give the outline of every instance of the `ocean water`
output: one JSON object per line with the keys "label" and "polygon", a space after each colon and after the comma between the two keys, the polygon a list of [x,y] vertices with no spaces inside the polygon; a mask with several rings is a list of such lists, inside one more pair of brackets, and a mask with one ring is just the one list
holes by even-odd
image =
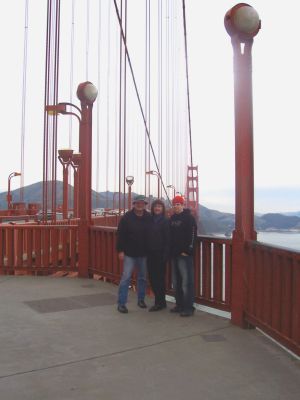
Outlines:
{"label": "ocean water", "polygon": [[300,253],[300,233],[288,232],[258,232],[258,241],[287,248],[299,251]]}
{"label": "ocean water", "polygon": [[[300,233],[290,232],[257,232],[257,240],[263,243],[283,247],[288,249],[295,250],[300,252]],[[224,237],[226,235],[222,234],[218,234],[217,232],[216,236]]]}

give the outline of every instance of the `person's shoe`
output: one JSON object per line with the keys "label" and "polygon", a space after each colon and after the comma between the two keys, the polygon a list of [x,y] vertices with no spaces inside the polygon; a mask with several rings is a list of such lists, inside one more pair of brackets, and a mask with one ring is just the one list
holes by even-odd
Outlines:
{"label": "person's shoe", "polygon": [[181,317],[186,317],[193,316],[194,312],[194,308],[193,310],[182,311],[180,314]]}
{"label": "person's shoe", "polygon": [[157,305],[153,305],[149,310],[149,312],[159,311],[165,308],[166,308],[166,306],[155,304]]}
{"label": "person's shoe", "polygon": [[169,312],[174,313],[178,313],[182,312],[182,308],[177,305],[169,310],[171,311]]}
{"label": "person's shoe", "polygon": [[118,305],[117,310],[121,313],[128,313],[128,309],[127,309],[126,305]]}
{"label": "person's shoe", "polygon": [[140,308],[147,308],[147,306],[145,302],[143,301],[145,300],[139,300],[137,304]]}

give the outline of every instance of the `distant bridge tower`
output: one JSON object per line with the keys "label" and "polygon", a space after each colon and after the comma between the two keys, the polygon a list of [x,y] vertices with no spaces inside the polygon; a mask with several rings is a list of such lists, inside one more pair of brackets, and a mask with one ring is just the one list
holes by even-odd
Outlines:
{"label": "distant bridge tower", "polygon": [[199,196],[198,175],[198,166],[188,166],[187,168],[186,199],[186,207],[190,208],[194,216],[195,216],[197,220],[199,216],[198,213]]}

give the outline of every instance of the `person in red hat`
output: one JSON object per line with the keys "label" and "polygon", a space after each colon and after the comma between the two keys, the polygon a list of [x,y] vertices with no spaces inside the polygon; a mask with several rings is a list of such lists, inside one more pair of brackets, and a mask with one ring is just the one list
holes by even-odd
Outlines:
{"label": "person in red hat", "polygon": [[192,316],[194,311],[193,302],[194,304],[194,271],[193,260],[194,244],[197,231],[197,224],[189,209],[184,209],[184,198],[178,195],[173,198],[172,203],[174,212],[170,219],[170,249],[172,269],[172,281],[175,292],[176,306],[169,311],[175,313],[180,313],[181,317]]}

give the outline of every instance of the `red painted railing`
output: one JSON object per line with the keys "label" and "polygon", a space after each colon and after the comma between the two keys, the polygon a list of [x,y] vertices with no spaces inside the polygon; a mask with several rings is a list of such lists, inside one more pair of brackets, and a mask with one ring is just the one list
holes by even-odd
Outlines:
{"label": "red painted railing", "polygon": [[260,328],[276,340],[283,344],[297,354],[300,355],[300,252],[296,252],[282,248],[275,247],[256,242],[247,242],[246,250],[248,262],[246,282],[247,282],[246,305],[245,311],[247,321],[251,324]]}
{"label": "red painted railing", "polygon": [[230,311],[231,305],[231,258],[232,246],[231,239],[203,236],[199,236],[197,237],[194,261],[195,269],[195,293],[196,301],[201,304],[227,311]]}
{"label": "red painted railing", "polygon": [[77,257],[78,227],[70,225],[53,226],[49,225],[2,225],[0,228],[0,273],[5,274],[12,274],[18,271],[23,271],[29,273],[41,273],[47,275],[59,271],[77,271]]}
{"label": "red painted railing", "polygon": [[[195,261],[195,292],[196,302],[202,304],[224,310],[230,311],[231,264],[231,240],[222,238],[204,237],[198,237],[196,242]],[[121,275],[122,269],[116,253],[116,228],[95,226],[91,228],[90,268],[91,272],[102,276],[102,277],[115,283],[119,282]],[[172,295],[171,274],[168,268],[167,285],[168,292]]]}
{"label": "red painted railing", "polygon": [[91,227],[90,246],[90,271],[100,275],[104,278],[112,282],[117,283],[119,282],[122,273],[121,264],[118,258],[116,250],[116,233],[117,229],[116,227],[98,226]]}

